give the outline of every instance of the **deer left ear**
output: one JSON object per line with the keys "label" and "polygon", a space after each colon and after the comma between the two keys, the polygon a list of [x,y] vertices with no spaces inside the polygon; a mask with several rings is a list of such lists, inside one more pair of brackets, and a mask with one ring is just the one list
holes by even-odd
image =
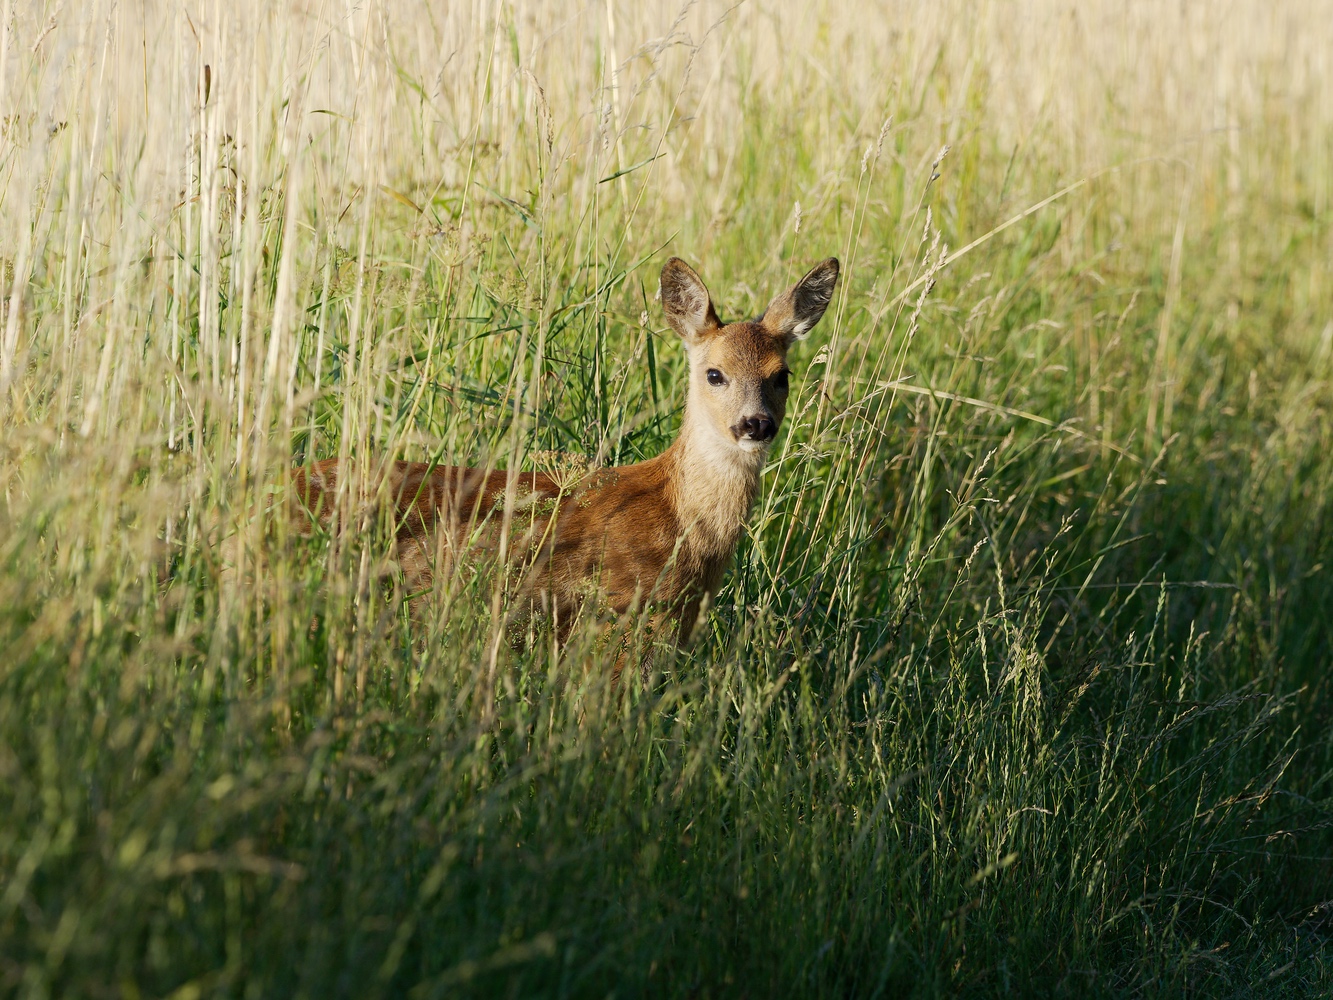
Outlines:
{"label": "deer left ear", "polygon": [[840,272],[839,260],[830,257],[814,267],[789,290],[774,298],[759,320],[769,332],[789,344],[794,340],[803,339],[818,322],[830,303]]}
{"label": "deer left ear", "polygon": [[699,275],[681,259],[673,257],[663,267],[660,280],[660,293],[665,316],[668,322],[688,346],[692,346],[721,327],[707,289]]}

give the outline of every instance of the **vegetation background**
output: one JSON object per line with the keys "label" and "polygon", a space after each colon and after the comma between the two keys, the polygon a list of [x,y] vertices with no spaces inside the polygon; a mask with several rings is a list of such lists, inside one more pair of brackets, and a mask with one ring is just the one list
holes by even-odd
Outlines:
{"label": "vegetation background", "polygon": [[[1333,993],[1333,695],[1328,678],[1333,622],[1333,17],[1315,0],[794,3],[315,2],[5,2],[0,42],[0,994],[19,996],[1312,996]],[[310,538],[268,510],[298,464],[318,458],[446,460],[511,468],[629,462],[660,452],[678,425],[684,359],[654,300],[657,270],[671,252],[697,265],[727,318],[753,313],[814,260],[836,253],[846,272],[830,314],[794,358],[793,402],[747,536],[702,640],[686,654],[654,653],[651,675],[613,690],[595,634],[511,649],[503,600],[476,577],[440,591],[428,623],[409,623],[379,523]]]}

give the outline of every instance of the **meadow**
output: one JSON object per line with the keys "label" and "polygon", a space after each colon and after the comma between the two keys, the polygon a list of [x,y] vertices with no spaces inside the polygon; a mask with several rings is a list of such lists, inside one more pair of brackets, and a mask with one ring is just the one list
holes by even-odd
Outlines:
{"label": "meadow", "polygon": [[[472,0],[468,3],[6,2],[0,29],[0,996],[128,997],[1328,996],[1333,990],[1333,215],[1333,21],[1315,0],[859,3]],[[615,685],[598,629],[514,646],[504,592],[465,568],[412,616],[381,518],[340,533],[304,530],[277,512],[297,467],[322,458],[438,461],[521,469],[594,468],[658,455],[679,426],[685,358],[654,297],[661,264],[674,253],[700,270],[726,320],[753,314],[817,260],[838,255],[844,276],[826,318],[792,356],[792,398],[748,531],[700,637],[687,651],[645,646],[646,671]]]}

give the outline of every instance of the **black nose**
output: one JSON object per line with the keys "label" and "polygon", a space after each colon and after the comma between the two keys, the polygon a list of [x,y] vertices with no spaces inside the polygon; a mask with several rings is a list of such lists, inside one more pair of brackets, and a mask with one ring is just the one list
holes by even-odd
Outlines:
{"label": "black nose", "polygon": [[743,419],[731,428],[733,434],[738,440],[745,439],[760,441],[769,441],[776,435],[777,425],[773,420],[766,416],[752,416]]}

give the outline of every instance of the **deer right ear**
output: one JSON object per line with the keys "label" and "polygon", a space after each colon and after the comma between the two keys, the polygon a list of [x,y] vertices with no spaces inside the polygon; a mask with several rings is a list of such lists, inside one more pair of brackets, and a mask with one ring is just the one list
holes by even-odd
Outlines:
{"label": "deer right ear", "polygon": [[790,289],[775,298],[768,306],[760,321],[773,335],[782,339],[789,345],[794,341],[805,337],[824,314],[831,301],[840,271],[839,261],[835,258],[828,258],[814,267]]}
{"label": "deer right ear", "polygon": [[663,267],[660,280],[660,293],[666,320],[689,346],[721,327],[706,287],[696,272],[680,259],[673,257]]}

